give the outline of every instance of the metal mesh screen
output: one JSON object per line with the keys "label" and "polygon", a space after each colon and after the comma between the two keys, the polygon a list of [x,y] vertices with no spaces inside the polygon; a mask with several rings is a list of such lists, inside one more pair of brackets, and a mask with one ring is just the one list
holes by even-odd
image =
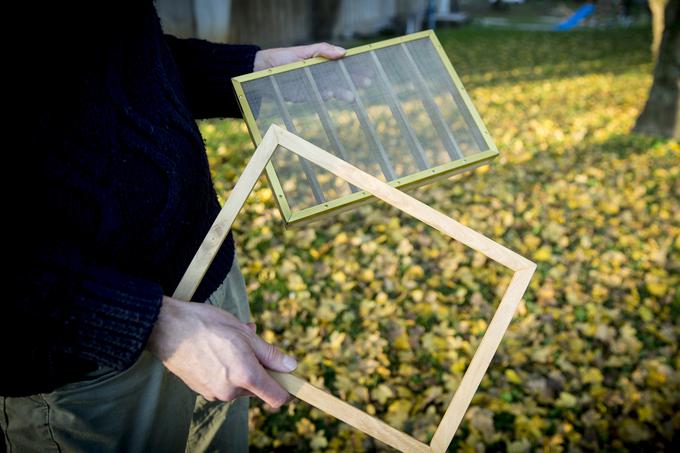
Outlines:
{"label": "metal mesh screen", "polygon": [[[430,39],[425,37],[355,54],[336,61],[327,61],[243,82],[242,88],[261,135],[273,123],[283,127],[384,181],[391,181],[486,151],[488,146],[466,103]],[[356,188],[291,153],[275,152],[272,162],[291,210],[298,211],[356,192]]]}

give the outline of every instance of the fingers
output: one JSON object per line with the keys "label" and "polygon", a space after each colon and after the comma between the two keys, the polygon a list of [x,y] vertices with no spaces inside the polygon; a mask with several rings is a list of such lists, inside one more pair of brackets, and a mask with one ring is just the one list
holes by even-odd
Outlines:
{"label": "fingers", "polygon": [[301,46],[302,53],[305,55],[301,58],[308,58],[321,56],[330,59],[336,59],[340,58],[344,55],[346,51],[344,48],[332,45],[324,42],[325,43],[318,43],[306,46]]}
{"label": "fingers", "polygon": [[357,73],[352,73],[351,76],[356,86],[361,88],[365,88],[370,86],[372,82],[372,80],[370,77],[363,74]]}
{"label": "fingers", "polygon": [[[280,372],[292,372],[297,366],[297,361],[292,357],[285,354],[277,348],[258,337],[253,335],[249,338],[252,350],[256,358],[259,362],[255,367],[254,376],[250,376],[255,380],[242,387],[249,389],[254,394],[273,407],[278,407],[291,401],[293,397],[265,371],[263,367]],[[254,323],[247,323],[249,328],[254,329]]]}
{"label": "fingers", "polygon": [[352,92],[353,91],[342,89],[338,89],[333,92],[333,96],[337,99],[348,102],[354,100],[354,96]]}
{"label": "fingers", "polygon": [[239,379],[239,386],[255,395],[271,406],[277,408],[290,401],[290,394],[273,379],[257,361],[253,360],[253,362],[246,367],[247,372]]}
{"label": "fingers", "polygon": [[251,397],[255,396],[252,392],[246,389],[242,388],[237,388],[234,392],[233,398],[231,399],[235,399],[241,397]]}
{"label": "fingers", "polygon": [[271,370],[282,372],[292,372],[297,366],[297,362],[294,358],[283,353],[279,349],[256,336],[252,336],[250,343],[255,355],[262,365]]}
{"label": "fingers", "polygon": [[322,100],[327,101],[327,100],[336,99],[343,101],[349,102],[354,100],[354,96],[352,92],[348,90],[341,88],[336,88],[335,90],[329,89],[324,89],[321,93]]}
{"label": "fingers", "polygon": [[204,394],[202,395],[206,400],[211,401],[231,401],[240,397],[250,397],[255,396],[252,392],[244,388],[234,387],[224,392],[218,392],[213,396]]}

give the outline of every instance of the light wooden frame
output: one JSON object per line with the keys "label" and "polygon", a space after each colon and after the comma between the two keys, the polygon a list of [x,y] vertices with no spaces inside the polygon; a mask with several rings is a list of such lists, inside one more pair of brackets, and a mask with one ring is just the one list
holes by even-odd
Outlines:
{"label": "light wooden frame", "polygon": [[[406,35],[348,49],[345,54],[345,58],[387,47],[401,45],[416,40],[429,39],[450,77],[452,85],[456,88],[487,148],[486,150],[404,176],[388,182],[391,186],[405,189],[422,185],[482,166],[499,155],[499,152],[449,59],[443,47],[432,29]],[[272,163],[266,165],[266,177],[275,196],[277,206],[286,225],[302,225],[327,214],[343,212],[372,200],[371,194],[363,189],[316,205],[296,210],[291,207]],[[231,79],[245,121],[254,145],[258,146],[262,140],[262,135],[244,91],[243,84],[261,78],[328,62],[324,57],[316,57],[239,76]]]}
{"label": "light wooden frame", "polygon": [[269,371],[273,378],[294,396],[339,419],[367,434],[401,451],[444,453],[448,447],[493,357],[536,268],[536,264],[527,259],[406,194],[276,125],[272,125],[263,138],[183,276],[173,296],[181,300],[190,300],[258,179],[278,146],[290,151],[331,172],[350,183],[375,196],[514,271],[511,281],[438,427],[429,446],[339,399],[296,375]]}

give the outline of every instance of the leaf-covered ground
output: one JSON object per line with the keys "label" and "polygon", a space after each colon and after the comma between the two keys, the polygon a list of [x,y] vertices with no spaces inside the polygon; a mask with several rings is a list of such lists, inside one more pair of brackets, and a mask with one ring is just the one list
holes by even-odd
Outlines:
{"label": "leaf-covered ground", "polygon": [[[588,31],[560,34],[467,28],[437,32],[502,154],[491,165],[464,176],[415,190],[414,196],[539,263],[538,271],[451,446],[464,451],[627,450],[668,448],[680,427],[680,144],[628,134],[652,81],[646,29]],[[300,358],[299,372],[308,379],[421,440],[428,442],[478,343],[509,280],[509,272],[381,202],[305,227],[284,229],[264,176],[251,196],[234,227],[240,261],[249,289],[252,309],[263,337]],[[256,402],[251,410],[251,443],[253,451],[294,450],[362,451],[388,448],[305,404],[296,401],[275,412]],[[244,123],[233,120],[202,123],[218,191],[226,196],[253,150]]]}

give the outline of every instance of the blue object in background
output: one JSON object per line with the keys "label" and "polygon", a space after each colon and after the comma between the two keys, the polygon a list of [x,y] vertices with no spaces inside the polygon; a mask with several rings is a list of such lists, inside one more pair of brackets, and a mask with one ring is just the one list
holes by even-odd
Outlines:
{"label": "blue object in background", "polygon": [[594,4],[588,3],[578,8],[569,18],[555,26],[554,31],[567,31],[571,30],[575,27],[582,21],[593,14],[596,8]]}

